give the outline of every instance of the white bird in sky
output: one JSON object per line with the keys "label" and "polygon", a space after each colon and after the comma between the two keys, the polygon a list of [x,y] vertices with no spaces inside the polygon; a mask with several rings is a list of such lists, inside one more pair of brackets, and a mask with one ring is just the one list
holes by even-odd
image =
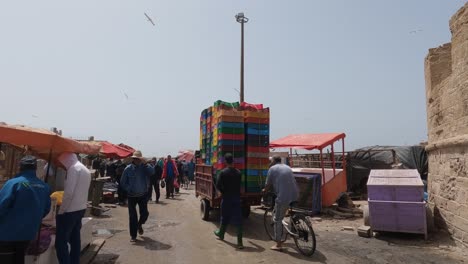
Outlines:
{"label": "white bird in sky", "polygon": [[33,114],[32,117],[35,118],[39,118],[39,116]]}
{"label": "white bird in sky", "polygon": [[417,34],[418,32],[422,32],[423,30],[422,29],[418,29],[416,30],[411,31],[408,33],[413,34]]}
{"label": "white bird in sky", "polygon": [[155,26],[155,24],[151,18],[145,13],[144,14],[149,22],[154,26]]}
{"label": "white bird in sky", "polygon": [[123,93],[127,100],[129,100],[129,96],[123,91]]}

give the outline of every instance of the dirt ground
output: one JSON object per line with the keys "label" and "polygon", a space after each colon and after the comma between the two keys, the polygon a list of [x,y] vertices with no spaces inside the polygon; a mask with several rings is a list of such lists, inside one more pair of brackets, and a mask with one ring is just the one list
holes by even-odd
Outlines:
{"label": "dirt ground", "polygon": [[455,247],[452,241],[442,234],[430,237],[428,241],[417,235],[380,234],[374,238],[360,238],[355,231],[343,231],[343,226],[359,227],[363,223],[363,219],[339,220],[324,216],[313,223],[317,238],[317,249],[313,257],[305,257],[298,253],[292,240],[288,240],[286,244],[287,249],[283,252],[276,252],[269,249],[273,242],[268,239],[263,226],[263,210],[254,207],[250,216],[244,223],[244,250],[235,249],[236,238],[234,229],[229,229],[224,242],[215,239],[213,232],[218,226],[219,212],[212,213],[212,222],[201,221],[199,210],[199,200],[194,196],[193,185],[190,190],[182,190],[175,200],[167,200],[163,198],[161,204],[149,203],[150,218],[144,226],[145,233],[135,245],[131,245],[128,230],[128,214],[126,206],[114,208],[101,217],[95,219],[95,237],[106,237],[106,242],[93,263],[99,264],[123,263],[127,264],[164,263],[270,263],[429,263],[461,263],[468,262],[468,253],[463,253],[461,249]]}

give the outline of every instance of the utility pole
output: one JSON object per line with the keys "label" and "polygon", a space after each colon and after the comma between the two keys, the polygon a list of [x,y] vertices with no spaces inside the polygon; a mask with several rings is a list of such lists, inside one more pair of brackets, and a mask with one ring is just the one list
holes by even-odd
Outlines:
{"label": "utility pole", "polygon": [[244,102],[244,24],[248,22],[249,20],[248,18],[244,16],[244,13],[238,13],[235,17],[237,21],[237,22],[241,24],[241,61],[240,80],[240,103]]}

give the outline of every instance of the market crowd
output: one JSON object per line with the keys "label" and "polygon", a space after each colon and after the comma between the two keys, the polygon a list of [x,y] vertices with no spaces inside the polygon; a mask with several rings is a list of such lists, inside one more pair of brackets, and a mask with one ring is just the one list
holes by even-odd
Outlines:
{"label": "market crowd", "polygon": [[[71,153],[62,153],[55,161],[55,170],[62,169],[66,171],[63,192],[59,195],[55,192],[51,194],[49,185],[37,177],[38,166],[35,156],[26,156],[21,159],[17,176],[7,181],[0,191],[0,264],[12,263],[19,264],[25,263],[25,253],[35,254],[44,249],[43,239],[45,219],[55,219],[55,246],[57,258],[60,264],[80,264],[82,219],[88,207],[88,195],[92,176],[90,170],[78,160],[77,154]],[[165,158],[146,160],[140,151],[135,151],[131,157],[125,160],[103,159],[99,157],[92,162],[92,166],[100,176],[107,176],[118,185],[118,196],[119,204],[128,206],[130,243],[137,243],[137,236],[144,234],[143,226],[149,217],[148,204],[153,198],[153,189],[155,193],[155,204],[160,202],[160,187],[166,188],[166,199],[171,199],[178,193],[183,183],[188,187],[192,182],[195,168],[193,160],[189,162],[173,159],[170,155]],[[226,168],[221,171],[215,186],[222,196],[221,211],[221,226],[214,233],[217,238],[223,240],[228,225],[237,226],[237,247],[243,249],[242,237],[241,194],[241,172],[234,167],[232,154],[228,153],[225,157]],[[276,196],[274,221],[275,225],[275,239],[277,243],[270,249],[282,251],[282,221],[291,202],[297,200],[298,194],[297,186],[290,167],[281,163],[281,157],[273,157],[264,191],[273,191]],[[56,211],[51,200],[51,196],[60,201]],[[46,174],[50,172],[50,165],[46,165]]]}
{"label": "market crowd", "polygon": [[[54,159],[54,164],[48,164],[43,168],[38,168],[38,162],[35,156],[28,155],[23,157],[19,163],[19,173],[13,178],[7,181],[0,190],[0,264],[7,264],[11,263],[18,264],[25,263],[25,254],[39,255],[47,250],[51,242],[51,232],[55,233],[55,246],[57,258],[60,264],[80,264],[82,219],[88,207],[88,197],[92,177],[91,172],[78,158],[75,153],[63,153]],[[120,205],[128,205],[129,219],[129,229],[132,243],[136,242],[137,234],[143,235],[143,225],[149,217],[147,203],[153,200],[153,189],[156,203],[160,202],[160,187],[166,188],[166,199],[174,198],[174,193],[178,193],[182,184],[192,185],[195,166],[193,161],[177,160],[169,156],[165,158],[146,160],[142,155],[141,151],[136,151],[130,159],[118,160],[97,157],[92,162],[92,168],[97,172],[95,176],[109,176],[110,180],[118,185],[118,200]],[[66,173],[63,185],[63,191],[51,192],[50,186],[38,177],[38,171],[43,169],[46,176],[61,171]],[[136,208],[139,207],[139,217]]]}

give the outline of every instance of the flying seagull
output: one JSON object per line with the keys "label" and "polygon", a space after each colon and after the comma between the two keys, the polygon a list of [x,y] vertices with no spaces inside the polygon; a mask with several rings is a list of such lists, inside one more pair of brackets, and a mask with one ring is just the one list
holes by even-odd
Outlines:
{"label": "flying seagull", "polygon": [[144,14],[149,22],[154,26],[155,26],[155,24],[151,18],[145,13]]}
{"label": "flying seagull", "polygon": [[411,31],[408,33],[413,34],[417,34],[418,32],[422,32],[423,30],[422,29],[418,29],[416,30]]}
{"label": "flying seagull", "polygon": [[33,114],[32,117],[35,118],[39,118],[39,116]]}
{"label": "flying seagull", "polygon": [[129,96],[123,91],[122,91],[127,100],[129,100]]}

